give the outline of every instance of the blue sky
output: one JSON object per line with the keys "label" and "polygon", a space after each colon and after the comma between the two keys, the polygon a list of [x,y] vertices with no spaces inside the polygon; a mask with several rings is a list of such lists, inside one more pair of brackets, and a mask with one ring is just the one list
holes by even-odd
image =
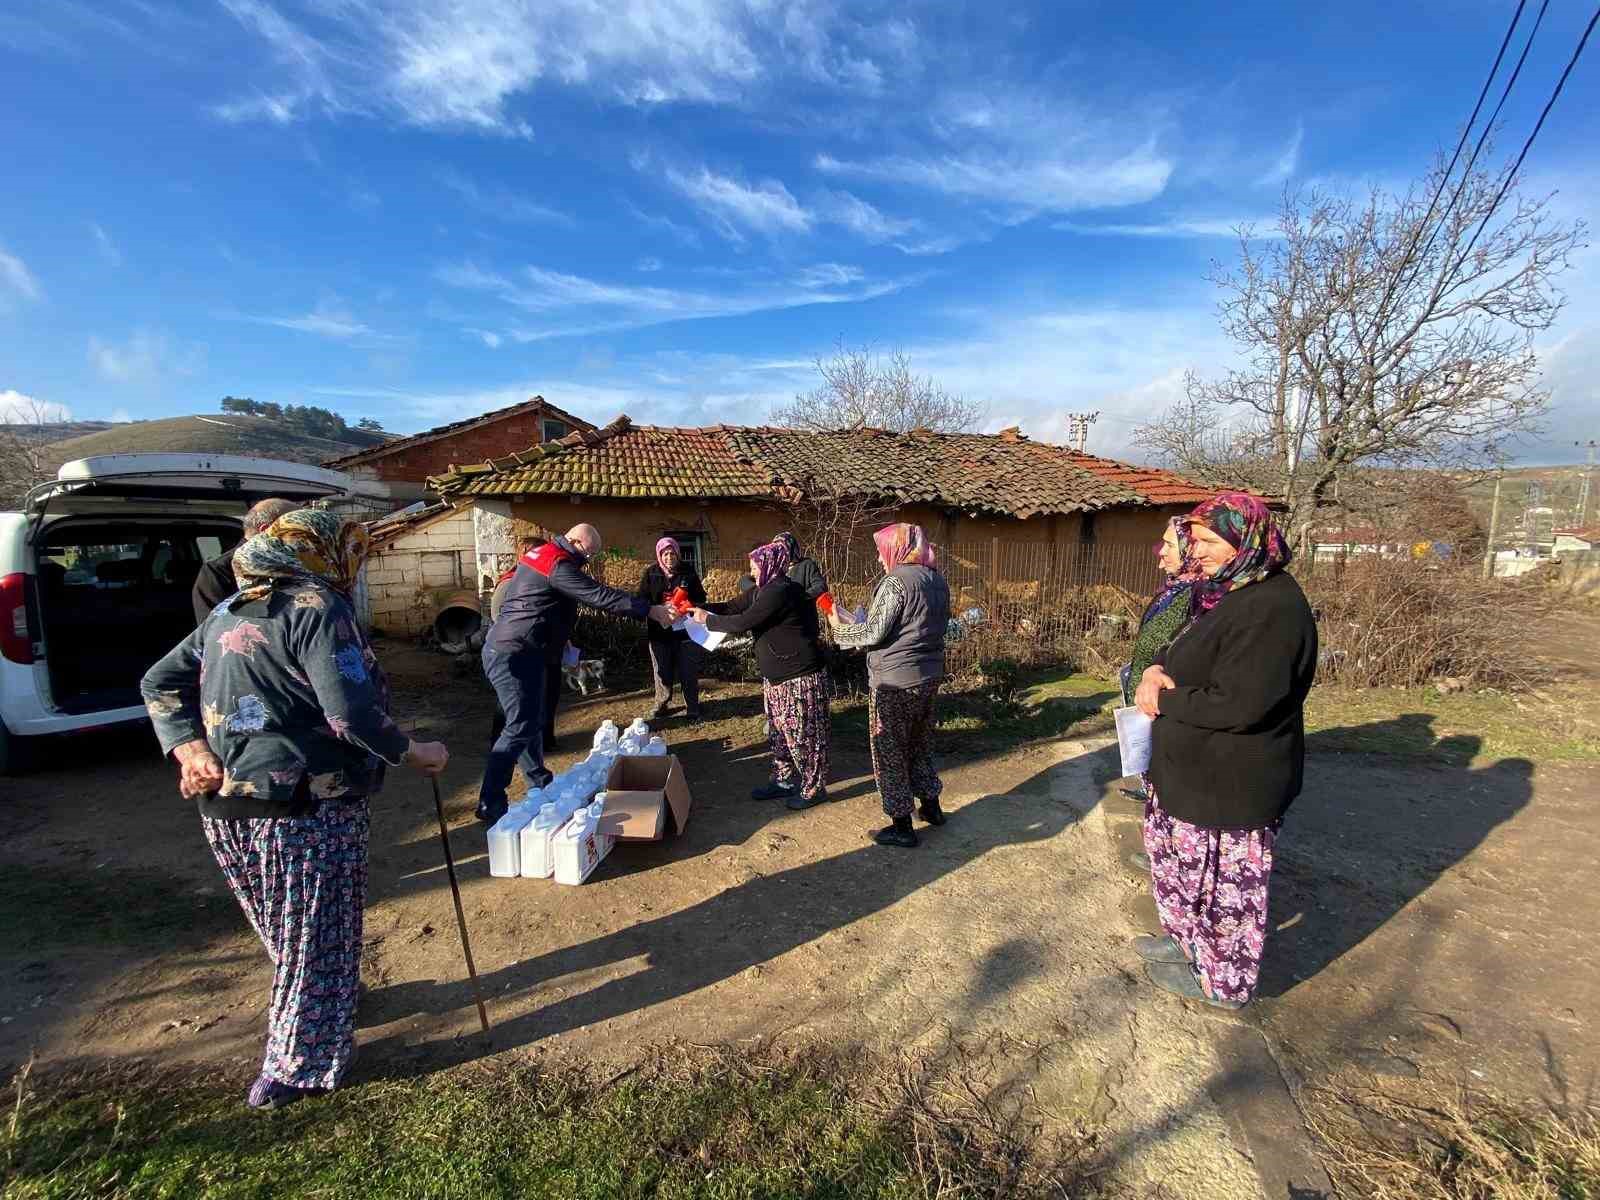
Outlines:
{"label": "blue sky", "polygon": [[[1070,409],[1101,409],[1090,447],[1122,455],[1130,430],[1180,392],[1182,373],[1227,362],[1205,273],[1238,222],[1268,218],[1285,184],[1399,184],[1420,173],[1470,109],[1513,5],[1496,3],[1289,5],[855,3],[693,0],[57,0],[0,7],[0,162],[0,398],[30,397],[90,419],[212,411],[223,394],[321,405],[407,432],[538,394],[599,422],[621,411],[655,424],[752,423],[812,380],[811,359],[841,341],[906,349],[918,368],[989,404],[990,424],[1059,439]],[[1524,448],[1524,460],[1571,461],[1573,438],[1600,435],[1600,256],[1588,248],[1566,281],[1570,306],[1538,346],[1556,402],[1547,438]],[[1534,149],[1527,177],[1567,217],[1592,217],[1600,166],[1600,48],[1590,48]],[[1587,5],[1553,0],[1505,119],[1504,145],[1519,146],[1589,16]]]}

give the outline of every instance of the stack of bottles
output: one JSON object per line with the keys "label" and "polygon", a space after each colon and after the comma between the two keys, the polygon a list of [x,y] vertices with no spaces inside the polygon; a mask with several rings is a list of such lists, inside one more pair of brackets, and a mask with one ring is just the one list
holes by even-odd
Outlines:
{"label": "stack of bottles", "polygon": [[555,872],[557,846],[562,835],[579,841],[594,831],[603,810],[605,783],[613,763],[620,756],[665,755],[668,747],[660,736],[653,736],[645,719],[637,718],[622,731],[609,718],[596,729],[590,752],[579,762],[559,773],[544,788],[531,788],[520,802],[511,806],[487,833],[490,874],[499,877],[551,878]]}

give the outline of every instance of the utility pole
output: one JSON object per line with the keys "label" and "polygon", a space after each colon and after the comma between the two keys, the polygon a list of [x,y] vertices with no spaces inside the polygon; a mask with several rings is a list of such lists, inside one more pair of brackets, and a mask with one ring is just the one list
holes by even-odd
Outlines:
{"label": "utility pole", "polygon": [[1497,532],[1503,474],[1502,470],[1496,473],[1495,483],[1486,550],[1483,565],[1483,577],[1486,581],[1492,578],[1495,558],[1495,542]]}
{"label": "utility pole", "polygon": [[1584,446],[1587,450],[1587,464],[1581,481],[1578,505],[1578,519],[1576,524],[1580,528],[1587,528],[1589,519],[1589,506],[1597,445],[1600,445],[1594,438],[1586,442],[1575,442],[1574,446]]}
{"label": "utility pole", "polygon": [[1068,413],[1068,440],[1077,451],[1081,452],[1085,450],[1089,429],[1097,420],[1100,415],[1099,411],[1079,413]]}

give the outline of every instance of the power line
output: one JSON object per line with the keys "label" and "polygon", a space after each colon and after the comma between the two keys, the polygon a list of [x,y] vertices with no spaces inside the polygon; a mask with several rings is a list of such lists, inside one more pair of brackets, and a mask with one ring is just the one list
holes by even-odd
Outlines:
{"label": "power line", "polygon": [[1551,110],[1559,97],[1569,76],[1579,60],[1596,25],[1600,20],[1600,7],[1597,7],[1553,91],[1496,196],[1461,255],[1461,261],[1465,261],[1482,232],[1509,190]]}

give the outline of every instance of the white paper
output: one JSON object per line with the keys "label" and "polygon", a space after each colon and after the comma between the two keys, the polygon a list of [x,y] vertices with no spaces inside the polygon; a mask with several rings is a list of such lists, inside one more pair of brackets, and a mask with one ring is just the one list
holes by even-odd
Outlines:
{"label": "white paper", "polygon": [[673,630],[687,631],[691,640],[709,652],[718,648],[728,635],[721,632],[711,632],[706,625],[687,618],[682,618],[672,625]]}
{"label": "white paper", "polygon": [[1116,708],[1114,714],[1123,777],[1138,775],[1148,770],[1151,759],[1153,719],[1142,713],[1136,706]]}

